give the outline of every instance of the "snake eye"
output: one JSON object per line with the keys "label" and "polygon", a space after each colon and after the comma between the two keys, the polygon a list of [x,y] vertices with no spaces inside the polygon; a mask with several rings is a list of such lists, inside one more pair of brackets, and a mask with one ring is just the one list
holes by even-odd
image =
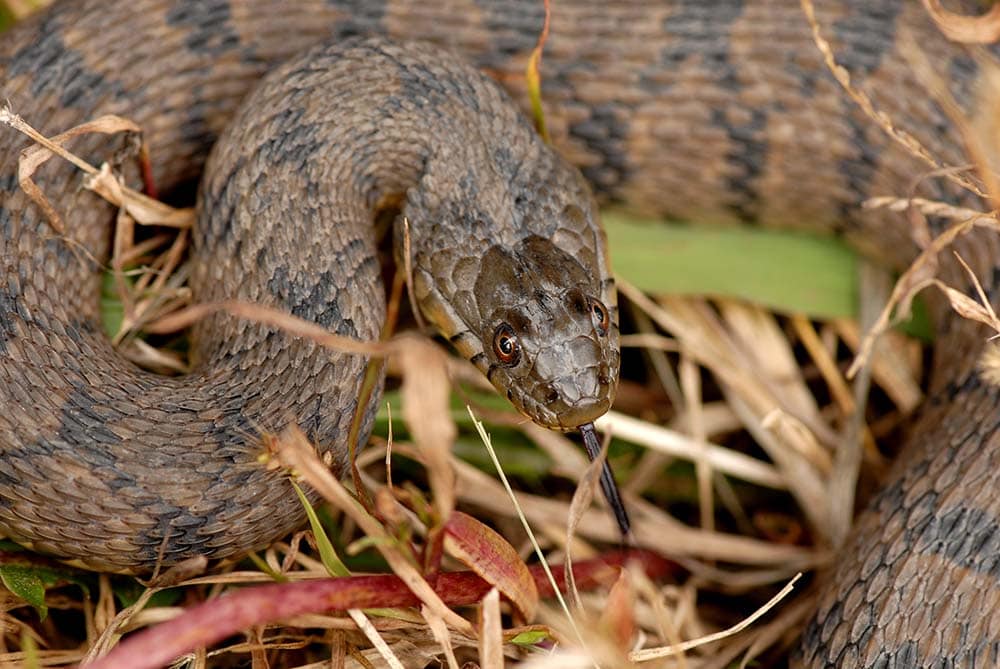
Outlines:
{"label": "snake eye", "polygon": [[606,335],[610,327],[610,316],[608,310],[600,301],[595,298],[590,298],[590,305],[591,313],[595,328],[597,329],[598,334],[602,336]]}
{"label": "snake eye", "polygon": [[493,344],[493,349],[499,361],[504,365],[509,367],[516,365],[520,357],[520,345],[516,335],[510,325],[503,323],[497,327],[494,333]]}

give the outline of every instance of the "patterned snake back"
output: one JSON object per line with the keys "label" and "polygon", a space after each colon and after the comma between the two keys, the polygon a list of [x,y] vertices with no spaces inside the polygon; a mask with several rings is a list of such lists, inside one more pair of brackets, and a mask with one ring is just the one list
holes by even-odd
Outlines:
{"label": "patterned snake back", "polygon": [[[247,461],[245,445],[230,440],[250,415],[267,418],[292,408],[314,433],[343,434],[355,400],[338,382],[358,373],[360,360],[328,370],[302,349],[270,348],[267,331],[241,326],[231,332],[238,343],[256,339],[253,356],[231,357],[228,367],[206,370],[198,396],[184,382],[139,375],[116,356],[98,327],[96,272],[52,232],[16,186],[18,137],[3,130],[0,172],[0,529],[40,547],[103,568],[142,568],[155,561],[169,519],[171,549],[229,555],[275,538],[302,520],[285,488]],[[919,179],[931,169],[888,137],[846,97],[823,63],[798,4],[790,0],[714,1],[567,0],[557,3],[543,65],[547,118],[557,151],[578,167],[601,199],[650,214],[713,222],[757,223],[828,231],[896,268],[907,264],[919,249],[903,216],[858,208],[869,195],[909,195],[967,201],[948,181]],[[0,45],[0,94],[44,132],[53,133],[105,112],[125,115],[142,125],[155,156],[156,182],[167,190],[193,180],[246,92],[275,64],[325,38],[335,42],[357,35],[415,37],[447,46],[496,79],[526,108],[522,70],[542,24],[542,4],[533,0],[342,1],[251,1],[86,0],[61,3],[6,35]],[[845,549],[796,661],[807,667],[980,667],[1000,664],[1000,593],[1000,390],[982,379],[977,366],[988,332],[932,304],[939,329],[930,389],[905,451]],[[901,0],[834,0],[818,3],[819,21],[851,78],[901,127],[918,139],[944,165],[964,164],[961,136],[906,63],[905,44],[921,44],[964,107],[970,106],[978,74],[977,61],[939,35],[917,3]],[[333,311],[309,315],[363,338],[377,333],[363,314],[382,308],[359,293],[325,295],[323,285],[301,278],[320,246],[295,234],[279,245],[262,243],[261,263],[217,266],[208,283],[246,272],[272,293],[316,297]],[[46,165],[40,184],[61,211],[77,210],[69,232],[77,245],[104,259],[109,240],[107,218],[64,166]],[[994,236],[976,232],[960,240],[957,248],[996,300],[1000,249]],[[368,253],[357,247],[336,261],[348,274],[373,275]],[[232,377],[262,368],[275,382],[233,394]],[[941,277],[958,287],[970,284],[957,264],[945,259]],[[72,147],[83,156],[103,156],[103,142],[83,140]],[[175,493],[169,499],[149,495],[149,483],[167,479]],[[292,378],[316,380],[327,391],[302,394]],[[453,276],[457,292],[467,287],[472,272]],[[387,67],[388,86],[399,88],[398,72]],[[586,214],[561,208],[555,214],[575,219]],[[208,480],[221,486],[212,496],[202,495]],[[352,240],[336,240],[335,249],[349,249]],[[228,530],[205,534],[206,523]]]}

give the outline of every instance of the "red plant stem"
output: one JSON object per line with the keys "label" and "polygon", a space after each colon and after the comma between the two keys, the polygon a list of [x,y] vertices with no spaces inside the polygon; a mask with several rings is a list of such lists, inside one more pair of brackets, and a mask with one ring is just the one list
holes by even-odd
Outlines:
{"label": "red plant stem", "polygon": [[140,147],[139,157],[138,161],[142,177],[144,194],[154,199],[158,199],[158,190],[155,184],[155,180],[153,172],[153,165],[150,156],[147,143],[143,141]]}
{"label": "red plant stem", "polygon": [[[87,665],[87,669],[152,669],[166,665],[185,653],[210,645],[250,627],[272,623],[302,614],[331,612],[357,608],[390,608],[419,606],[420,602],[398,577],[387,574],[324,579],[249,587],[197,605],[174,619],[130,636],[105,656]],[[573,569],[577,588],[589,588],[604,582],[610,584],[621,566],[627,562],[638,564],[651,579],[660,578],[674,569],[673,563],[651,552],[639,550],[611,552],[604,557],[575,563]],[[470,571],[442,573],[438,577],[435,590],[450,607],[476,604],[492,586]],[[553,591],[541,567],[535,564],[530,569],[541,597],[552,597]],[[551,569],[559,588],[565,588],[564,571],[557,566]]]}

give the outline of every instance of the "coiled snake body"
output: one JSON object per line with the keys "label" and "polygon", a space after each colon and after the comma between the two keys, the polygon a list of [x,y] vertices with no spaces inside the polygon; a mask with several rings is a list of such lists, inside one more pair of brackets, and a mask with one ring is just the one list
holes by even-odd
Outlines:
{"label": "coiled snake body", "polygon": [[[352,223],[405,192],[404,213],[414,220],[463,222],[465,233],[439,224],[426,235],[414,226],[417,294],[425,311],[446,310],[445,323],[491,323],[489,330],[448,332],[462,351],[513,388],[520,383],[516,368],[489,359],[488,342],[512,316],[495,310],[523,297],[525,275],[535,274],[562,301],[525,297],[519,309],[569,323],[569,340],[593,342],[603,305],[615,316],[603,254],[583,181],[546,151],[491,87],[442,56],[419,58],[386,42],[350,42],[285,66],[283,93],[264,92],[242,112],[242,132],[215,152],[213,177],[203,186],[207,208],[225,215],[202,221],[197,234],[199,299],[238,297],[277,304],[347,334],[372,339],[382,305],[369,238]],[[0,164],[0,529],[41,549],[107,569],[143,569],[154,563],[167,535],[167,563],[191,554],[230,555],[269,542],[302,520],[284,485],[255,465],[243,435],[296,416],[312,437],[342,457],[362,359],[337,359],[260,327],[219,317],[201,327],[197,383],[140,374],[116,357],[97,324],[97,275],[16,188],[17,136],[5,131]],[[890,140],[848,101],[825,67],[795,2],[573,0],[556,4],[544,65],[547,117],[557,150],[582,170],[600,198],[661,216],[822,228],[899,267],[918,250],[902,216],[859,210],[869,195],[905,194],[928,167]],[[4,36],[0,49],[1,93],[34,124],[50,134],[106,112],[131,117],[143,127],[154,154],[157,183],[167,190],[198,176],[210,147],[263,72],[326,37],[336,44],[353,35],[414,36],[448,46],[504,84],[523,106],[523,65],[542,25],[542,6],[533,0],[411,2],[139,1],[62,3]],[[1000,660],[1000,560],[998,389],[980,378],[976,363],[986,332],[937,306],[939,344],[929,398],[887,486],[866,513],[805,636],[800,661],[808,667],[995,666]],[[855,83],[945,164],[963,164],[958,133],[916,81],[900,52],[901,36],[913,37],[948,76],[958,101],[968,103],[978,73],[975,61],[940,37],[916,2],[838,0],[820,3],[819,20]],[[582,342],[569,347],[580,370],[514,400],[548,424],[572,426],[580,417],[573,405],[546,405],[567,387],[599,396],[616,371],[617,358]],[[73,211],[68,236],[99,259],[107,256],[107,218],[66,167],[45,166],[39,183],[60,211]],[[973,234],[960,242],[960,250],[988,289],[995,286],[1000,250],[992,237]],[[332,69],[331,89],[370,92],[326,101],[306,93],[308,80]],[[949,185],[934,181],[918,186],[922,195],[955,199]],[[100,157],[101,142],[82,140],[72,149]],[[323,195],[316,186],[333,178],[347,195]],[[944,279],[967,286],[958,267],[945,266]],[[544,361],[547,346],[526,336],[524,344]],[[570,295],[554,283],[562,276],[577,283]],[[485,255],[491,275],[469,260]],[[257,153],[239,154],[237,145],[256,145]],[[391,147],[391,161],[373,143]]]}

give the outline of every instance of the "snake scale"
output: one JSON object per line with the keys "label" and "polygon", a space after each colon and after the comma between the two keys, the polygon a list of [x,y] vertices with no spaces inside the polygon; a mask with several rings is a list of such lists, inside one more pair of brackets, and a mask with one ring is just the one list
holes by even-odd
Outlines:
{"label": "snake scale", "polygon": [[[518,312],[598,330],[616,316],[599,240],[593,231],[591,200],[580,177],[545,150],[491,86],[441,55],[412,60],[423,47],[353,41],[354,36],[414,37],[446,46],[501,83],[524,109],[523,66],[543,23],[542,3],[534,0],[327,1],[132,0],[59,3],[2,36],[0,86],[15,110],[49,134],[102,114],[117,113],[139,122],[153,151],[157,184],[167,192],[193,181],[246,93],[274,65],[323,40],[336,45],[284,66],[285,88],[266,91],[240,113],[244,130],[215,151],[202,199],[227,215],[200,221],[197,242],[199,299],[240,296],[280,305],[348,335],[374,338],[383,297],[380,288],[343,286],[377,279],[371,239],[355,224],[377,206],[400,206],[414,222],[417,296],[425,310],[450,309],[496,323],[489,299],[523,301]],[[39,177],[41,187],[68,219],[72,245],[58,238],[17,187],[18,135],[3,130],[0,164],[0,530],[47,551],[104,569],[146,569],[164,546],[166,563],[194,554],[232,555],[271,541],[301,522],[297,504],[277,478],[253,465],[245,434],[294,416],[315,440],[333,445],[340,464],[361,360],[346,355],[333,364],[313,348],[261,327],[220,317],[202,325],[196,383],[140,373],[116,357],[97,323],[98,272],[73,247],[107,258],[109,219],[68,168],[51,161]],[[796,2],[569,0],[556,3],[543,69],[547,119],[557,151],[580,169],[599,199],[658,216],[822,229],[899,268],[918,251],[903,216],[858,208],[869,195],[908,194],[929,167],[895,143],[858,110],[829,75]],[[845,549],[795,662],[808,667],[1000,667],[1000,390],[981,379],[976,362],[988,333],[934,303],[938,332],[930,390],[907,447]],[[833,0],[818,3],[818,20],[855,84],[945,164],[963,164],[960,135],[906,65],[903,37],[922,45],[964,106],[970,107],[980,66],[966,51],[943,40],[917,3],[900,0]],[[997,239],[973,232],[957,246],[989,291],[998,284]],[[516,367],[484,363],[480,333],[453,331],[457,348],[514,387]],[[554,306],[523,282],[531,274],[548,285],[563,278],[591,287]],[[570,378],[569,387],[613,385],[616,356]],[[917,194],[956,200],[962,196],[947,181],[923,179]],[[106,140],[82,139],[71,148],[99,163],[107,153]],[[308,93],[309,80],[327,78],[336,92],[329,103]],[[439,225],[425,236],[419,221],[462,221],[473,236]],[[542,398],[543,422],[558,423],[546,388],[524,395]],[[941,275],[954,285],[969,285],[958,267],[946,260]],[[332,177],[349,195],[324,195],[316,184]],[[587,369],[594,344],[570,352]],[[517,253],[489,249],[493,236],[518,247]],[[429,298],[437,291],[455,299],[444,307]],[[505,355],[513,341],[502,337],[492,343]],[[243,142],[259,148],[246,157],[234,148]],[[343,221],[343,227],[309,225],[319,219]]]}

